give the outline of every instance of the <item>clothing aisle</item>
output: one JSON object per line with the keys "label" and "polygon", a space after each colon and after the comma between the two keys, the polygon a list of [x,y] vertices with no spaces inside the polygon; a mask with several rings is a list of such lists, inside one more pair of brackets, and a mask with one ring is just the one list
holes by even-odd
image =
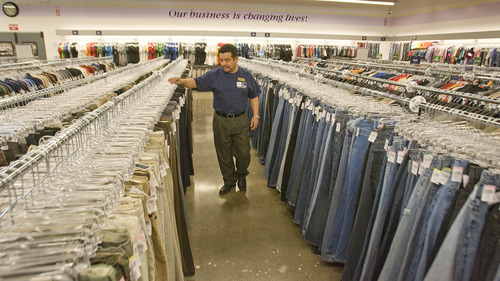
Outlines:
{"label": "clothing aisle", "polygon": [[262,176],[265,167],[259,164],[256,151],[252,149],[252,161],[249,168],[250,174],[247,178],[248,186],[246,194],[234,189],[224,197],[219,197],[218,192],[222,182],[213,143],[212,124],[213,111],[212,106],[212,93],[193,92],[193,124],[194,168],[197,172],[192,181],[192,186],[188,188],[186,196],[190,225],[190,239],[197,273],[191,277],[186,277],[187,281],[202,280],[236,280],[240,281],[251,280],[341,280],[342,267],[323,262],[320,257],[312,253],[310,245],[303,240],[299,229],[290,218],[291,214],[274,190],[267,187],[267,182]]}

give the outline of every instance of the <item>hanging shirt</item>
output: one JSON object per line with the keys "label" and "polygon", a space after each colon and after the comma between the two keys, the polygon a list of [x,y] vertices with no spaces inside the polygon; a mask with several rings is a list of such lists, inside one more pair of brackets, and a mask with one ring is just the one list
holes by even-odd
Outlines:
{"label": "hanging shirt", "polygon": [[194,77],[198,91],[213,91],[214,98],[213,101],[213,108],[217,111],[229,114],[243,112],[247,109],[248,99],[252,99],[258,97],[260,94],[260,88],[257,84],[251,72],[239,66],[237,73],[229,73],[224,71],[222,67],[220,67],[209,71],[202,76],[195,78]]}

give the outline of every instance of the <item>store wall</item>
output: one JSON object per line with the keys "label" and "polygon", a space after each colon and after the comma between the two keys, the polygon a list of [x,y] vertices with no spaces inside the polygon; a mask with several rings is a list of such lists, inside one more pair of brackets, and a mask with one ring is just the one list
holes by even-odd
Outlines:
{"label": "store wall", "polygon": [[[269,5],[265,7],[253,5],[231,5],[231,8],[207,6],[203,7],[187,2],[181,6],[140,7],[128,6],[115,7],[35,5],[20,5],[20,14],[15,18],[8,18],[4,15],[0,15],[0,32],[9,31],[9,24],[17,24],[20,32],[44,32],[48,59],[58,58],[57,47],[61,41],[98,41],[102,40],[111,41],[117,34],[130,35],[122,40],[137,41],[142,38],[161,41],[169,39],[173,31],[183,30],[198,31],[197,38],[204,40],[203,36],[204,32],[220,32],[226,35],[232,32],[245,32],[249,37],[251,32],[257,32],[257,36],[267,40],[275,38],[277,33],[322,34],[352,37],[371,36],[377,37],[388,36],[445,33],[455,33],[465,31],[479,31],[500,30],[500,0],[492,3],[414,14],[388,15],[385,7],[364,6],[360,9],[349,8],[335,9],[316,9],[308,7],[285,10],[281,7]],[[80,30],[79,36],[65,36],[61,30]],[[91,34],[98,30],[102,31],[104,37],[92,36],[85,38],[81,34]],[[263,38],[265,33],[270,33],[270,38]],[[208,18],[210,12],[214,18]],[[114,35],[106,34],[107,30]]]}

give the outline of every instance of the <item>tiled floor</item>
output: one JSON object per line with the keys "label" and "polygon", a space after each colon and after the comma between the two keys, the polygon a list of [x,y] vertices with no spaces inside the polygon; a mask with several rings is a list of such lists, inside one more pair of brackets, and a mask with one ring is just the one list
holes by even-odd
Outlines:
{"label": "tiled floor", "polygon": [[303,238],[293,221],[290,212],[284,202],[280,201],[278,191],[268,188],[262,175],[264,167],[258,163],[256,151],[252,150],[252,161],[249,169],[250,174],[247,178],[248,186],[246,194],[235,190],[222,197],[218,195],[219,188],[223,184],[216,158],[211,127],[213,114],[211,93],[200,93],[194,92],[194,116],[193,129],[194,151],[193,157],[195,174],[192,186],[188,188],[186,197],[191,228],[189,232],[196,270],[196,275],[187,278],[188,281],[263,280],[312,280],[316,281],[331,280],[340,280],[342,267],[323,262],[319,257],[311,252],[311,247]]}

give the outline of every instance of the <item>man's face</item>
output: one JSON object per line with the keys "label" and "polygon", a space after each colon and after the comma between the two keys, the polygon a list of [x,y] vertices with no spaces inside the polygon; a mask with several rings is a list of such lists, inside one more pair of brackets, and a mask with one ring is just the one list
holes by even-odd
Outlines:
{"label": "man's face", "polygon": [[233,59],[230,52],[225,52],[227,53],[220,53],[219,56],[220,61],[224,71],[231,73],[235,73],[237,70],[238,57],[237,57]]}

